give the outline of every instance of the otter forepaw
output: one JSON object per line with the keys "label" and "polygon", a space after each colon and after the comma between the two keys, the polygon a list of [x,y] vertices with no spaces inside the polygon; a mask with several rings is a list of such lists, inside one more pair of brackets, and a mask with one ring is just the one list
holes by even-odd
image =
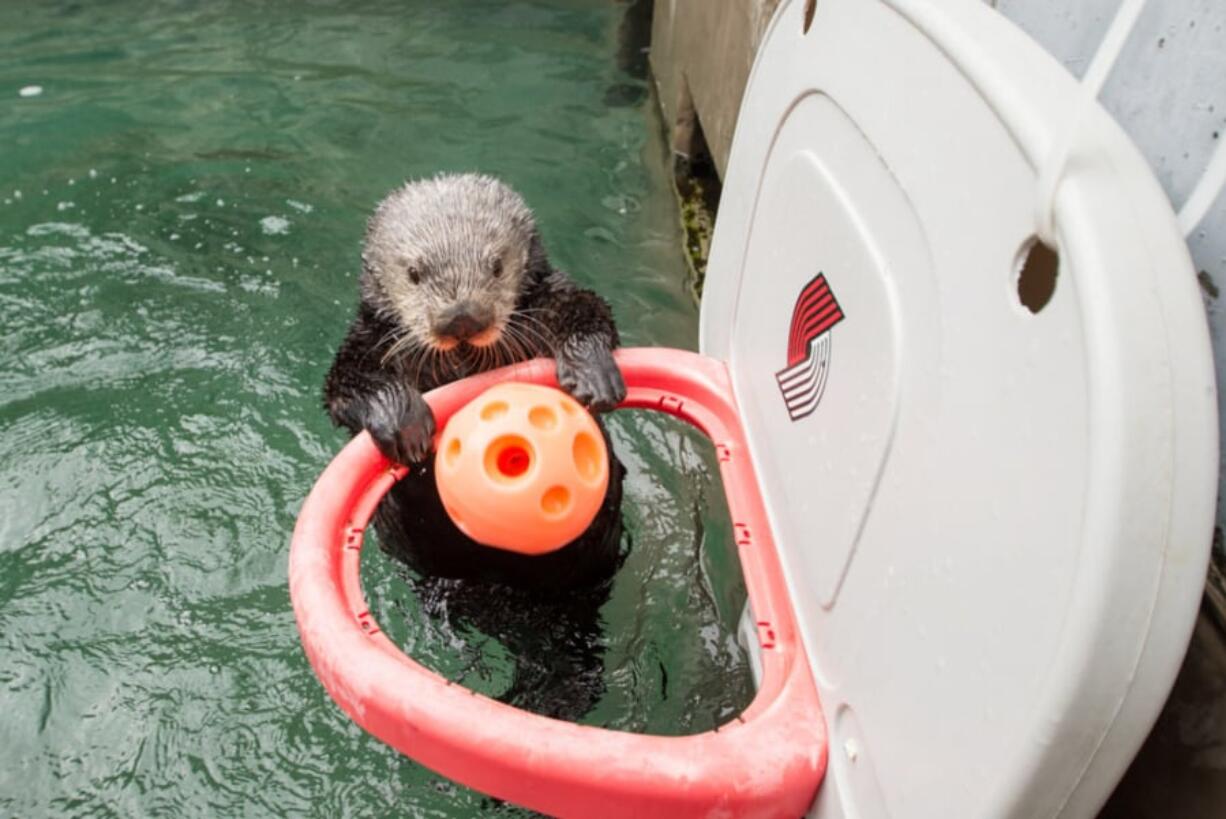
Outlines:
{"label": "otter forepaw", "polygon": [[365,426],[383,454],[391,460],[404,465],[409,465],[425,461],[431,453],[436,425],[432,412],[422,396],[415,390],[395,390],[379,394],[379,398],[372,402]]}
{"label": "otter forepaw", "polygon": [[626,390],[624,380],[608,347],[597,339],[569,340],[557,357],[557,376],[559,384],[578,401],[593,411],[605,411],[613,409],[625,398]]}

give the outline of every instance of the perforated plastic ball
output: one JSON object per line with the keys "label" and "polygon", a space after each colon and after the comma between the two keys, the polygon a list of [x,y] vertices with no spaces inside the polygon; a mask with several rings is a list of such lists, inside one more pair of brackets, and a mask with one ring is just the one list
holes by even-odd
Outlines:
{"label": "perforated plastic ball", "polygon": [[445,426],[435,458],[435,474],[439,494],[454,524],[472,539],[489,546],[529,554],[544,554],[562,547],[585,531],[601,507],[608,484],[608,456],[604,438],[594,418],[568,394],[553,388],[530,384],[506,383],[491,388],[455,413]]}

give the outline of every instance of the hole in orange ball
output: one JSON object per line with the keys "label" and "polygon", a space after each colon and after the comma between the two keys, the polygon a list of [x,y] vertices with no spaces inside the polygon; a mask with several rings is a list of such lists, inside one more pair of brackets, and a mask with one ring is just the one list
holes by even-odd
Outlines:
{"label": "hole in orange ball", "polygon": [[509,407],[505,401],[494,401],[483,407],[480,413],[480,417],[485,421],[492,421],[508,413]]}
{"label": "hole in orange ball", "polygon": [[577,405],[572,400],[563,400],[558,403],[567,415],[573,415],[577,413],[578,409]]}
{"label": "hole in orange ball", "polygon": [[484,464],[487,475],[494,480],[504,483],[516,480],[524,475],[532,465],[533,455],[532,447],[527,440],[518,436],[503,436],[490,444],[486,451]]}
{"label": "hole in orange ball", "polygon": [[555,428],[558,423],[558,418],[554,411],[547,407],[537,405],[529,413],[529,421],[535,427],[542,430],[550,430]]}
{"label": "hole in orange ball", "polygon": [[462,520],[462,517],[454,507],[449,505],[444,507],[448,515],[457,526],[461,524]]}
{"label": "hole in orange ball", "polygon": [[526,450],[516,447],[508,447],[500,452],[498,458],[498,470],[507,477],[517,477],[521,475],[527,470],[529,463],[529,457]]}
{"label": "hole in orange ball", "polygon": [[570,492],[566,487],[558,485],[552,487],[545,492],[541,500],[541,508],[546,515],[554,517],[563,515],[568,509],[570,505]]}
{"label": "hole in orange ball", "polygon": [[600,451],[597,443],[592,436],[581,431],[575,437],[573,444],[573,457],[576,468],[583,479],[587,481],[594,481],[600,477]]}
{"label": "hole in orange ball", "polygon": [[448,466],[454,466],[457,462],[461,453],[462,446],[459,438],[453,438],[448,444],[445,451],[445,460]]}

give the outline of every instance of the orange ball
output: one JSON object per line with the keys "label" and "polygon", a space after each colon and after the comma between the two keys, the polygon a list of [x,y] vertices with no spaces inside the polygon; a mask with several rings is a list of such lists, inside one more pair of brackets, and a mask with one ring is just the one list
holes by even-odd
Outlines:
{"label": "orange ball", "polygon": [[451,519],[465,534],[484,545],[532,555],[555,551],[580,535],[591,523],[603,503],[608,483],[608,455],[604,437],[594,418],[577,401],[556,388],[521,383],[504,383],[489,389],[454,414],[444,428],[434,463],[438,492]]}

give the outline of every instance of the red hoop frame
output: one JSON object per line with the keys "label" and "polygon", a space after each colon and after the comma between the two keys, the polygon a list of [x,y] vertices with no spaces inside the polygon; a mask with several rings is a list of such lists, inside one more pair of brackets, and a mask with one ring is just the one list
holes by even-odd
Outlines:
{"label": "red hoop frame", "polygon": [[[405,471],[387,462],[364,432],[349,443],[321,475],[302,508],[291,544],[289,573],[291,598],[306,654],[329,694],[364,729],[436,772],[492,795],[554,816],[622,816],[675,818],[692,816],[799,817],[810,807],[825,771],[827,752],[825,721],[802,645],[724,363],[689,352],[642,348],[617,351],[616,357],[629,389],[622,407],[656,409],[688,421],[714,441],[762,654],[762,680],[754,700],[740,716],[714,731],[682,737],[647,736],[578,725],[527,713],[472,692],[418,665],[380,633],[360,588],[359,565],[364,530],[380,499]],[[552,361],[535,360],[447,385],[426,395],[441,429],[452,413],[494,383],[512,380],[557,385]]]}

